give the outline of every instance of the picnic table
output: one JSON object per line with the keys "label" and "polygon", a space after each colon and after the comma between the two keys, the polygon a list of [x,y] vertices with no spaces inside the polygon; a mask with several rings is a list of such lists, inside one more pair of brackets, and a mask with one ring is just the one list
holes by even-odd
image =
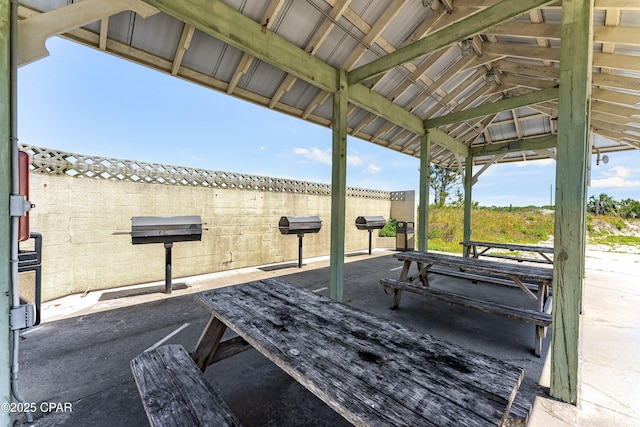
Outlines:
{"label": "picnic table", "polygon": [[[500,258],[522,262],[533,262],[549,264],[553,264],[553,256],[554,250],[552,247],[506,243],[485,242],[468,240],[459,243],[463,246],[463,256],[468,257],[479,258],[480,256]],[[507,254],[493,253],[490,250],[497,249],[507,250],[513,252],[524,252],[537,254],[541,257],[521,256],[516,256]]]}
{"label": "picnic table", "polygon": [[[543,267],[501,262],[470,257],[463,257],[431,252],[412,251],[395,254],[394,257],[403,262],[403,268],[399,279],[386,278],[380,281],[386,291],[393,290],[394,296],[391,308],[398,308],[403,291],[413,292],[424,296],[433,297],[455,305],[460,305],[534,324],[536,326],[534,352],[539,357],[541,352],[542,340],[546,335],[547,329],[551,324],[552,297],[549,291],[553,278],[553,270]],[[447,268],[446,275],[468,279],[470,273],[498,276],[511,280],[518,287],[531,299],[537,302],[537,309],[535,310],[482,300],[443,289],[435,289],[429,286],[428,276],[430,272],[442,273],[442,267]],[[416,274],[410,275],[412,264],[418,268]],[[535,285],[535,293],[530,288]]]}
{"label": "picnic table", "polygon": [[471,426],[504,425],[526,419],[529,410],[525,404],[513,403],[524,373],[520,368],[391,322],[278,279],[267,279],[198,293],[195,298],[212,316],[191,356],[203,371],[213,361],[225,330],[229,328],[354,425],[365,426]]}

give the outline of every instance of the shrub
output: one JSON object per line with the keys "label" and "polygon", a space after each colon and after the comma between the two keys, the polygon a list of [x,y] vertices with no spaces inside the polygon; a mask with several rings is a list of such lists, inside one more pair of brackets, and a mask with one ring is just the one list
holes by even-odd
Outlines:
{"label": "shrub", "polygon": [[630,199],[625,199],[620,202],[618,208],[618,214],[623,218],[631,219],[640,218],[640,202],[636,200]]}
{"label": "shrub", "polygon": [[378,235],[380,237],[395,237],[396,235],[396,219],[392,218],[390,218],[382,229],[379,230]]}

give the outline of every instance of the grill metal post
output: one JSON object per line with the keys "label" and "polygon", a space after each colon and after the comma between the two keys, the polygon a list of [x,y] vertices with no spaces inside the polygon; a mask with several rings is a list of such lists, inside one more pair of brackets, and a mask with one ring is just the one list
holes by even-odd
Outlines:
{"label": "grill metal post", "polygon": [[172,292],[172,248],[174,242],[200,241],[202,236],[203,224],[200,216],[140,216],[136,217],[132,217],[132,228],[131,232],[132,244],[146,244],[163,243],[165,250],[165,288],[164,293],[169,294]]}
{"label": "grill metal post", "polygon": [[173,243],[169,242],[164,243],[165,251],[165,293],[169,295],[172,291],[172,282],[171,259],[171,254]]}
{"label": "grill metal post", "polygon": [[317,233],[321,230],[322,222],[318,216],[282,216],[279,221],[278,227],[281,234],[286,235],[296,234],[298,237],[298,268],[302,268],[303,250],[302,252],[304,234],[309,233]]}
{"label": "grill metal post", "polygon": [[369,241],[368,254],[371,255],[372,253],[372,234],[373,230],[381,229],[385,227],[386,222],[385,218],[381,216],[360,216],[356,218],[355,224],[358,230],[367,230],[369,233]]}
{"label": "grill metal post", "polygon": [[302,268],[303,250],[303,239],[304,233],[300,233],[298,234],[299,242],[298,253],[299,257],[298,262],[298,268]]}

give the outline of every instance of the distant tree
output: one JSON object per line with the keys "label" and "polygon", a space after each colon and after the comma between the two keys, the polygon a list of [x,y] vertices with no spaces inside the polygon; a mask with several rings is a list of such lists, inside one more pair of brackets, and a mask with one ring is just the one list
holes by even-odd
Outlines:
{"label": "distant tree", "polygon": [[629,219],[633,219],[640,218],[640,201],[635,200],[631,199],[625,199],[620,202],[618,206],[618,214],[623,218]]}
{"label": "distant tree", "polygon": [[445,205],[447,198],[451,193],[453,189],[461,185],[461,176],[457,170],[445,168],[435,164],[430,164],[430,186],[434,191],[434,202],[436,206],[441,207]]}
{"label": "distant tree", "polygon": [[616,213],[617,209],[617,202],[610,196],[602,192],[597,198],[592,195],[589,199],[587,203],[587,210],[590,212],[602,215],[607,215]]}

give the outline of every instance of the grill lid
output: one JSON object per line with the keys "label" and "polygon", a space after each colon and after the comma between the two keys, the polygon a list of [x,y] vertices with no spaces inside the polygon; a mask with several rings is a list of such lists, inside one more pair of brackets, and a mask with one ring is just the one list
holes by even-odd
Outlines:
{"label": "grill lid", "polygon": [[167,243],[185,241],[200,241],[202,233],[202,221],[200,216],[139,216],[137,217],[132,217],[132,244]]}
{"label": "grill lid", "polygon": [[317,216],[282,216],[279,221],[279,229],[282,234],[294,234],[313,233],[317,233],[321,230],[322,223],[321,219]]}
{"label": "grill lid", "polygon": [[385,218],[381,216],[360,216],[356,218],[355,224],[358,230],[365,230],[380,229],[385,226],[386,222]]}

